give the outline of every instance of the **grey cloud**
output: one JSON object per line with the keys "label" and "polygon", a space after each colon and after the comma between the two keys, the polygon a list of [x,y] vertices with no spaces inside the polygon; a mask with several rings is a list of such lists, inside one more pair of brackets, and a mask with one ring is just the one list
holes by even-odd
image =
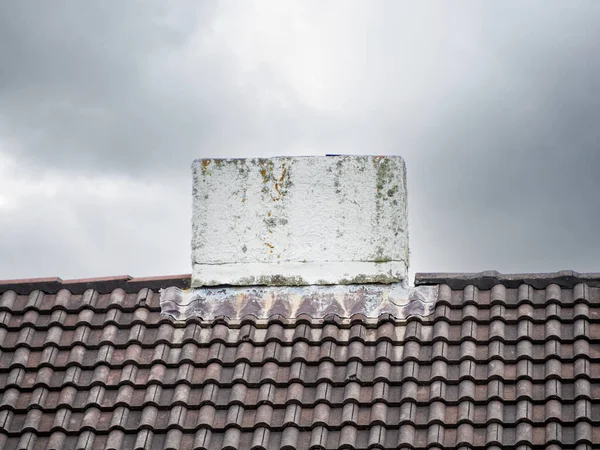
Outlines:
{"label": "grey cloud", "polygon": [[507,271],[534,271],[555,270],[567,267],[582,270],[597,270],[596,256],[599,249],[595,224],[600,218],[598,199],[600,183],[595,175],[600,167],[597,120],[600,114],[600,103],[594,94],[600,87],[600,61],[595,56],[600,52],[600,31],[593,24],[599,16],[598,5],[587,3],[588,8],[569,8],[560,3],[550,7],[534,10],[488,11],[482,47],[489,53],[482,63],[489,59],[496,62],[487,77],[478,78],[461,99],[451,102],[455,109],[454,117],[445,116],[439,123],[444,131],[428,133],[430,145],[446,149],[445,154],[431,164],[438,169],[434,184],[420,183],[424,197],[430,200],[426,205],[416,202],[420,214],[432,220],[441,219],[444,225],[436,229],[439,264],[428,254],[427,270],[452,266],[459,270],[479,270],[490,268]]}
{"label": "grey cloud", "polygon": [[[211,3],[188,2],[170,11],[158,1],[151,6],[130,3],[122,10],[108,4],[97,4],[91,10],[87,5],[71,2],[63,10],[51,5],[24,2],[13,6],[3,5],[0,27],[4,32],[0,50],[7,67],[0,79],[0,94],[3,99],[0,126],[4,134],[17,137],[23,157],[34,163],[81,170],[101,169],[122,172],[153,170],[180,172],[194,157],[253,154],[285,146],[293,135],[298,140],[315,132],[307,129],[306,123],[319,126],[285,84],[264,65],[244,74],[244,86],[238,86],[239,64],[226,48],[220,48],[218,53],[200,48],[191,61],[181,56],[182,69],[170,69],[171,58],[191,37],[192,31],[206,29],[205,34],[209,34],[213,8]],[[258,97],[263,86],[287,96],[293,107],[284,108],[276,102],[265,102]],[[168,13],[182,19],[171,26],[163,25]],[[199,5],[201,9],[202,24],[191,19]],[[188,83],[190,74],[194,76],[193,84]]]}
{"label": "grey cloud", "polygon": [[[0,277],[6,278],[59,276],[64,279],[122,274],[172,274],[189,272],[190,256],[189,246],[190,234],[189,220],[190,214],[188,196],[183,194],[188,190],[188,183],[171,181],[167,187],[156,185],[144,187],[144,183],[139,184],[123,177],[115,177],[111,184],[123,191],[116,195],[104,195],[86,190],[81,180],[65,178],[64,184],[58,190],[57,196],[34,193],[22,196],[17,208],[0,210],[0,228],[2,232],[0,239]],[[94,183],[107,183],[106,180],[90,180],[87,184]],[[26,181],[34,182],[36,177],[33,173]]]}
{"label": "grey cloud", "polygon": [[[541,2],[486,2],[428,6],[391,2],[375,3],[371,12],[351,27],[339,22],[322,25],[331,28],[331,56],[319,69],[336,74],[328,87],[343,91],[343,104],[321,109],[314,107],[267,62],[244,69],[234,52],[222,43],[196,48],[191,55],[180,54],[198,32],[211,43],[218,3],[201,3],[101,4],[64,3],[64,8],[38,2],[5,3],[0,6],[0,139],[16,143],[10,149],[31,171],[42,170],[122,176],[163,182],[175,198],[170,219],[159,213],[164,205],[147,200],[134,213],[145,217],[144,233],[131,225],[136,220],[124,204],[87,205],[79,199],[64,199],[86,235],[77,239],[60,225],[60,217],[41,228],[38,215],[52,216],[52,206],[26,205],[1,220],[0,250],[20,262],[0,265],[15,276],[133,273],[173,273],[187,270],[189,250],[186,239],[189,219],[188,165],[194,157],[289,154],[291,148],[318,153],[393,153],[405,156],[408,164],[412,271],[539,271],[563,269],[595,270],[599,248],[596,225],[600,220],[598,196],[600,91],[600,6],[594,2]],[[24,255],[30,246],[61,257],[33,262]],[[314,2],[312,15],[319,17],[319,5]],[[115,258],[119,250],[130,256]]]}

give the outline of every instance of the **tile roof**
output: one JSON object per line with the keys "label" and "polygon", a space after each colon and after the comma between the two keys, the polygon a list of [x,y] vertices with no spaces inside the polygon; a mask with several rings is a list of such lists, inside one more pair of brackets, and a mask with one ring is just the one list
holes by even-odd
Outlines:
{"label": "tile roof", "polygon": [[417,275],[418,284],[441,284],[433,314],[399,321],[388,315],[373,319],[355,315],[351,319],[272,316],[264,321],[256,318],[178,321],[161,314],[158,289],[184,283],[186,277],[151,279],[138,283],[129,278],[67,282],[50,281],[0,282],[0,448],[36,449],[205,448],[215,449],[402,448],[575,448],[583,450],[600,441],[600,286],[594,277],[572,275],[568,284],[562,286],[560,276],[534,288],[540,277],[522,276],[506,281],[498,273],[496,282],[459,275]]}

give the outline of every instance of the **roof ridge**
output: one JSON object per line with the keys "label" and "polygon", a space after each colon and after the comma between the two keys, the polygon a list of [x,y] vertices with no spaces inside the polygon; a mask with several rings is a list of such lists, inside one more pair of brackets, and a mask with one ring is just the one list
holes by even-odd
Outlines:
{"label": "roof ridge", "polygon": [[[573,288],[576,284],[585,283],[591,287],[600,287],[600,272],[579,272],[571,270],[564,270],[555,272],[535,273],[518,273],[506,274],[493,270],[478,272],[416,272],[414,286],[445,284],[454,289],[463,289],[467,286],[472,285],[480,289],[491,289],[494,285],[501,284],[509,288],[516,288],[522,284],[527,284],[537,289],[543,289],[550,285],[555,284],[563,288]],[[52,295],[65,287],[75,294],[82,293],[88,289],[94,289],[101,293],[106,293],[118,288],[122,288],[127,292],[136,292],[142,287],[147,287],[151,289],[158,289],[170,287],[190,288],[191,274],[172,275],[148,277],[133,277],[129,275],[71,279],[64,280],[59,277],[49,277],[0,280],[0,294],[12,290],[21,295],[27,294],[34,290],[40,290]]]}
{"label": "roof ridge", "polygon": [[600,273],[596,272],[585,272],[581,273],[573,270],[564,270],[555,272],[541,273],[526,273],[504,274],[494,270],[469,273],[445,273],[441,272],[427,273],[417,273],[415,276],[415,286],[431,285],[438,284],[445,284],[454,289],[463,289],[467,286],[472,285],[482,289],[489,289],[495,285],[501,284],[509,288],[516,288],[522,284],[527,284],[537,289],[543,289],[552,284],[555,284],[563,288],[572,288],[578,284],[585,283],[592,287],[600,287]]}
{"label": "roof ridge", "polygon": [[117,276],[73,279],[64,280],[58,277],[16,279],[8,280],[0,280],[0,294],[7,291],[12,290],[21,295],[25,295],[29,293],[33,290],[40,290],[49,294],[55,294],[60,290],[65,288],[70,290],[74,294],[80,294],[89,289],[94,289],[101,293],[107,293],[113,291],[114,289],[121,288],[130,293],[139,291],[140,288],[146,287],[152,289],[159,289],[169,287],[189,288],[191,278],[191,274],[180,274],[178,275],[173,275],[150,277],[133,277],[129,275],[121,275]]}

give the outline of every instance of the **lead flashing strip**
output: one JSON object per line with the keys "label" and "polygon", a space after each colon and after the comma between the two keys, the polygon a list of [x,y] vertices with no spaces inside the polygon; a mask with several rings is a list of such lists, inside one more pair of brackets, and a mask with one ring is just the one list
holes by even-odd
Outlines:
{"label": "lead flashing strip", "polygon": [[160,291],[161,312],[181,321],[196,316],[206,320],[224,317],[235,320],[250,315],[263,319],[278,315],[288,318],[295,318],[305,313],[313,318],[323,318],[333,315],[343,318],[349,318],[356,314],[361,314],[367,317],[377,317],[387,314],[401,320],[413,315],[426,316],[433,312],[438,295],[438,286],[427,286],[411,288],[397,282],[396,284],[371,284],[318,286],[320,285],[278,287],[274,286],[257,286],[210,288],[199,288],[187,290],[171,287]]}

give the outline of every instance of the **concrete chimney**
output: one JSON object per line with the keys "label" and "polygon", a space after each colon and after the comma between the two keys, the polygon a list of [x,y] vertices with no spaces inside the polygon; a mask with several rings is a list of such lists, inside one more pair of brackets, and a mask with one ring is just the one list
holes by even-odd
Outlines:
{"label": "concrete chimney", "polygon": [[284,286],[401,283],[406,281],[408,265],[407,201],[405,163],[399,156],[312,156],[308,157],[280,157],[265,159],[201,159],[193,161],[192,286]]}

